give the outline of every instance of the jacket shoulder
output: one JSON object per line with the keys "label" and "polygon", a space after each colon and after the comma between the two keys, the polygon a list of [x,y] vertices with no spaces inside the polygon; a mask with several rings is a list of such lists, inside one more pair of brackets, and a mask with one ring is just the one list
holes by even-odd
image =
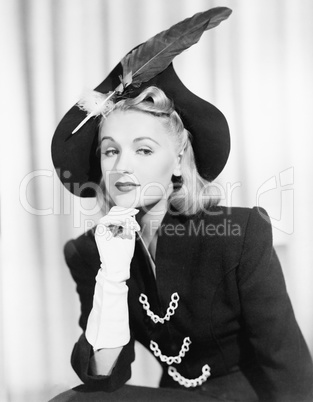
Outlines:
{"label": "jacket shoulder", "polygon": [[[202,211],[195,216],[192,220],[194,225],[201,224],[219,236],[222,234],[227,237],[235,235],[235,236],[240,238],[245,237],[247,230],[251,228],[258,231],[262,230],[271,231],[271,224],[269,215],[264,208],[256,206],[252,207],[237,207],[215,206]],[[248,232],[252,232],[254,230],[248,230]]]}
{"label": "jacket shoulder", "polygon": [[243,223],[248,221],[251,215],[258,215],[264,219],[269,220],[269,216],[266,210],[262,207],[257,206],[249,207],[243,207],[235,206],[231,207],[225,206],[216,206],[208,208],[207,210],[201,212],[199,216],[202,217],[206,216],[208,219],[216,217],[217,221],[219,219],[221,220],[227,218],[236,220]]}
{"label": "jacket shoulder", "polygon": [[[231,207],[217,206],[198,215],[197,222],[193,224],[197,227],[201,224],[204,234],[203,239],[208,248],[212,248],[214,243],[215,248],[220,250],[224,257],[223,258],[227,265],[232,266],[238,264],[241,258],[243,251],[248,248],[253,249],[258,245],[263,244],[270,249],[272,248],[272,230],[269,216],[264,208],[255,206],[251,208],[245,207]],[[197,234],[201,232],[198,230]]]}
{"label": "jacket shoulder", "polygon": [[99,266],[99,255],[94,236],[95,228],[93,228],[74,239],[67,241],[64,247],[64,255],[68,265],[71,265],[71,261],[72,261],[78,258],[83,262],[89,265],[94,265]]}

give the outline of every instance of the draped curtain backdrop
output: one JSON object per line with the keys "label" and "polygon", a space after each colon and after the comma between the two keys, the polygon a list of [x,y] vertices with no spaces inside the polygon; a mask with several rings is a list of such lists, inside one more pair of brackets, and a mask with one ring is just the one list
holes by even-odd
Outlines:
{"label": "draped curtain backdrop", "polygon": [[[74,284],[63,258],[63,245],[67,240],[80,234],[96,222],[99,215],[94,199],[80,200],[63,189],[54,173],[50,153],[50,143],[56,125],[64,114],[79,98],[83,90],[97,86],[128,50],[162,30],[195,13],[219,5],[228,6],[234,10],[232,16],[213,31],[205,33],[198,44],[174,60],[175,68],[187,87],[200,96],[217,105],[227,117],[232,135],[232,150],[228,165],[217,181],[225,205],[262,206],[267,210],[273,223],[274,243],[280,257],[297,319],[312,352],[313,349],[312,292],[313,278],[311,245],[313,241],[311,204],[312,196],[312,147],[313,41],[312,32],[313,2],[309,0],[226,0],[222,1],[200,0],[9,0],[0,3],[1,78],[1,201],[0,340],[0,400],[6,402],[47,400],[59,392],[80,383],[70,366],[70,352],[80,333],[78,325],[79,303]],[[143,370],[135,363],[132,383],[156,385],[160,367],[139,348],[138,359],[142,361]],[[151,364],[153,375],[146,377]]]}

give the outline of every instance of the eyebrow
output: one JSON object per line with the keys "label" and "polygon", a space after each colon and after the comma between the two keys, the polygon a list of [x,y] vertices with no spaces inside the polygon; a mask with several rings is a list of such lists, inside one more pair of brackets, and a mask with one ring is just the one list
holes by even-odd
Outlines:
{"label": "eyebrow", "polygon": [[160,145],[157,141],[150,137],[146,136],[142,137],[138,137],[134,139],[134,141],[135,143],[140,141],[143,140],[147,139],[152,141],[158,145]]}
{"label": "eyebrow", "polygon": [[[143,140],[147,139],[152,141],[158,145],[160,145],[157,141],[150,137],[146,136],[142,137],[139,137],[135,138],[133,142],[135,143],[140,141]],[[111,140],[112,142],[116,142],[112,137],[108,136],[104,136],[101,140],[101,144],[104,140]]]}

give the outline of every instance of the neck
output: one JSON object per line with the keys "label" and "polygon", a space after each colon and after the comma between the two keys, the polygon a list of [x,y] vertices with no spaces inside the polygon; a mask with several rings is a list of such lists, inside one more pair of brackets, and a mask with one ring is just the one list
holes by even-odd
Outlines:
{"label": "neck", "polygon": [[162,200],[162,202],[158,202],[157,204],[142,208],[140,208],[140,212],[135,216],[141,228],[141,232],[142,236],[148,243],[152,240],[164,217],[168,209],[167,204],[167,200]]}

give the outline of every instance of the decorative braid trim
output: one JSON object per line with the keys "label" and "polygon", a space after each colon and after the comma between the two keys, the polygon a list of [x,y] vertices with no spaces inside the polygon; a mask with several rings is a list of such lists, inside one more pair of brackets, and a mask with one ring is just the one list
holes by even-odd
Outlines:
{"label": "decorative braid trim", "polygon": [[168,367],[168,374],[172,377],[174,381],[178,382],[179,384],[188,388],[193,387],[199,386],[203,384],[211,374],[210,371],[210,366],[207,364],[202,367],[202,376],[201,374],[198,378],[192,379],[188,379],[182,376],[181,374],[177,372],[176,368],[172,367],[173,366]]}
{"label": "decorative braid trim", "polygon": [[151,340],[150,343],[150,348],[153,352],[156,358],[157,356],[161,361],[166,363],[170,365],[174,363],[180,364],[182,360],[182,359],[189,350],[189,346],[191,343],[191,341],[189,337],[185,337],[181,349],[178,355],[176,356],[167,356],[162,354],[157,343]]}
{"label": "decorative braid trim", "polygon": [[146,295],[142,293],[141,294],[139,298],[140,303],[143,305],[143,309],[145,310],[147,315],[151,318],[154,323],[159,323],[164,324],[165,321],[169,321],[171,317],[175,314],[175,310],[176,310],[178,306],[179,296],[177,292],[176,292],[171,295],[171,300],[167,309],[167,311],[164,317],[162,318],[155,314],[150,310],[150,305],[148,301],[148,299]]}

